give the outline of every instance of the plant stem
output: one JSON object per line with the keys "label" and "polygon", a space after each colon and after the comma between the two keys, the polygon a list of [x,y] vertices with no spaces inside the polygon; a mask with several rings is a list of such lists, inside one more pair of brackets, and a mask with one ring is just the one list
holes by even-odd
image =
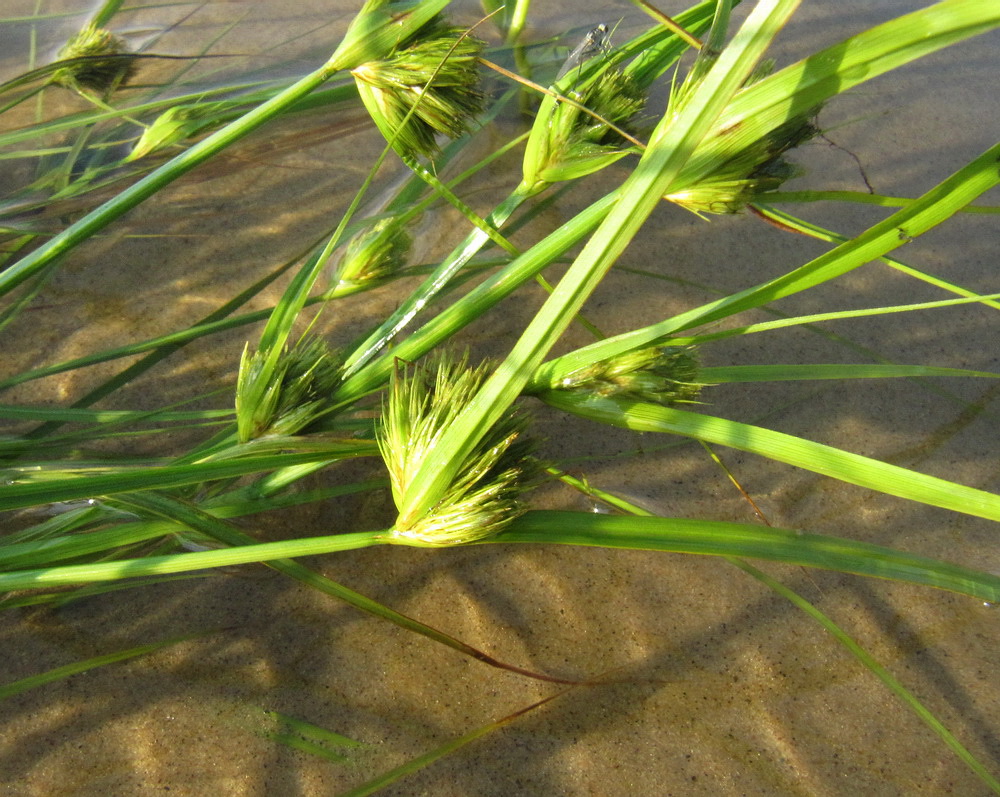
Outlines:
{"label": "plant stem", "polygon": [[[447,284],[454,276],[490,239],[483,230],[476,228],[470,232],[466,239],[443,261],[389,318],[345,359],[345,378],[351,376],[363,367],[397,335]],[[486,222],[498,230],[527,198],[523,193],[513,192],[486,218]]]}

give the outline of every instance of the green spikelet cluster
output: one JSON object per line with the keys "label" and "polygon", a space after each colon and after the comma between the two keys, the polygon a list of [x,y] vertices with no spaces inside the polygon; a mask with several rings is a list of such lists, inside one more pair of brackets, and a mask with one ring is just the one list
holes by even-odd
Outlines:
{"label": "green spikelet cluster", "polygon": [[248,347],[243,353],[237,385],[236,400],[238,435],[240,442],[271,435],[293,435],[306,431],[333,408],[330,399],[340,380],[340,361],[322,340],[315,338],[303,338],[291,349],[283,352],[275,359],[269,351],[258,351],[250,355]]}
{"label": "green spikelet cluster", "polygon": [[615,128],[631,133],[630,125],[645,106],[646,94],[640,83],[628,73],[613,69],[604,69],[573,94],[576,104],[557,98],[547,97],[539,110],[525,153],[522,184],[531,194],[552,183],[575,179],[594,173],[636,150]]}
{"label": "green spikelet cluster", "polygon": [[52,73],[52,82],[74,90],[89,91],[105,96],[128,82],[134,73],[134,61],[124,41],[112,33],[91,23],[74,35],[58,53],[59,60],[69,62]]}
{"label": "green spikelet cluster", "polygon": [[190,139],[201,131],[218,123],[220,118],[230,110],[227,102],[205,103],[186,104],[173,107],[164,112],[146,128],[126,160],[132,161]]}
{"label": "green spikelet cluster", "polygon": [[428,513],[413,517],[406,504],[407,488],[425,460],[434,453],[438,441],[480,389],[489,372],[488,364],[470,368],[467,356],[458,358],[444,352],[412,368],[401,368],[394,376],[389,396],[384,405],[378,435],[378,443],[389,472],[394,500],[400,514],[394,528],[396,535],[410,545],[443,546],[470,542],[493,535],[523,511],[521,498],[537,472],[537,465],[530,455],[534,447],[526,435],[524,418],[514,410],[509,411],[489,430],[466,460],[458,478],[450,485],[442,498]]}
{"label": "green spikelet cluster", "polygon": [[561,380],[555,388],[560,389],[586,391],[600,397],[616,396],[668,405],[679,403],[695,403],[704,384],[698,382],[698,361],[696,352],[690,347],[651,347],[629,352],[614,358],[598,362],[574,372]]}
{"label": "green spikelet cluster", "polygon": [[372,226],[356,235],[348,244],[338,267],[336,276],[339,286],[356,285],[384,280],[401,271],[405,265],[412,245],[411,237],[397,219],[387,218],[375,222]]}
{"label": "green spikelet cluster", "polygon": [[440,133],[453,139],[463,134],[482,110],[484,98],[478,87],[479,81],[478,60],[484,45],[458,28],[450,27],[437,18],[423,28],[406,43],[397,47],[383,58],[363,63],[352,70],[362,100],[382,133],[402,154],[432,156],[438,152],[435,136]]}
{"label": "green spikelet cluster", "polygon": [[[819,131],[811,121],[819,111],[817,107],[787,120],[761,137],[747,141],[745,136],[741,137],[739,124],[720,130],[706,140],[705,145],[722,154],[701,165],[693,173],[682,172],[680,184],[665,195],[665,199],[698,214],[737,214],[764,193],[775,190],[784,182],[802,171],[783,158],[787,152],[816,135]],[[668,105],[668,112],[676,115],[697,89],[706,70],[714,59],[700,55],[684,83],[673,89]],[[752,84],[767,76],[773,68],[773,60],[760,62],[743,86]],[[698,162],[697,152],[693,161]]]}
{"label": "green spikelet cluster", "polygon": [[800,173],[799,169],[784,158],[786,152],[816,135],[819,131],[810,121],[814,113],[788,120],[762,138],[743,148],[682,189],[672,191],[663,198],[697,213],[736,214],[763,193],[776,190],[783,182]]}

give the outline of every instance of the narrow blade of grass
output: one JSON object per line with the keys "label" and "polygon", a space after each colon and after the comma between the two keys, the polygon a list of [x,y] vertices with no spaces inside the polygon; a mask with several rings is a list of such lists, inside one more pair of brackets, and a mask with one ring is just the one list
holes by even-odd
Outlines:
{"label": "narrow blade of grass", "polygon": [[1000,597],[1000,577],[991,574],[881,546],[846,539],[758,525],[681,518],[635,517],[559,511],[532,511],[518,518],[496,536],[475,544],[520,543],[562,544],[760,559],[905,582],[948,590],[995,603]]}
{"label": "narrow blade of grass", "polygon": [[677,434],[750,452],[876,491],[922,503],[993,520],[1000,520],[1000,496],[943,479],[923,474],[829,446],[760,427],[647,403],[575,395],[568,391],[550,391],[540,396],[546,403],[592,420],[634,430]]}
{"label": "narrow blade of grass", "polygon": [[777,365],[758,365],[707,367],[699,370],[699,380],[710,384],[779,381],[930,377],[1000,378],[1000,374],[960,369],[907,365],[869,364],[811,364],[805,365],[781,364]]}
{"label": "narrow blade of grass", "polygon": [[770,588],[807,614],[824,628],[834,639],[851,653],[865,668],[879,679],[903,704],[917,715],[955,754],[973,772],[996,794],[1000,794],[1000,783],[948,729],[934,714],[887,669],[882,665],[826,615],[796,593],[779,582],[751,565],[733,558],[730,562]]}
{"label": "narrow blade of grass", "polygon": [[93,669],[151,653],[176,644],[219,632],[214,630],[200,632],[131,648],[76,662],[4,685],[0,686],[0,699],[4,699],[64,678]]}
{"label": "narrow blade of grass", "polygon": [[[50,503],[145,490],[182,487],[219,479],[226,479],[273,470],[293,465],[379,455],[374,441],[351,440],[304,447],[311,449],[294,453],[270,454],[240,459],[146,468],[109,468],[98,474],[59,476],[55,472],[47,474],[41,471],[31,473],[32,481],[12,483],[6,486],[0,498],[0,511]],[[9,479],[15,471],[10,470],[6,473]],[[298,447],[306,445],[299,440]]]}
{"label": "narrow blade of grass", "polygon": [[474,741],[509,724],[525,714],[538,708],[566,693],[567,689],[536,702],[520,710],[498,720],[479,727],[399,766],[367,782],[340,794],[338,797],[363,797],[374,793],[396,782],[404,777],[420,770],[451,754]]}

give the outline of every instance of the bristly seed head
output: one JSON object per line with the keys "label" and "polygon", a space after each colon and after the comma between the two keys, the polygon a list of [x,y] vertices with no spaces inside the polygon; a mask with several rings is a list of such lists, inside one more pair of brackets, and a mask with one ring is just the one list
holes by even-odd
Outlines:
{"label": "bristly seed head", "polygon": [[694,347],[652,347],[629,352],[582,368],[565,377],[554,388],[587,392],[602,398],[613,396],[668,405],[679,403],[695,403],[704,384],[697,381],[698,373],[698,359]]}
{"label": "bristly seed head", "polygon": [[[776,190],[784,182],[800,173],[799,169],[784,159],[785,153],[817,134],[819,130],[811,121],[819,112],[819,106],[789,119],[754,141],[735,143],[749,119],[735,120],[717,131],[703,143],[720,154],[683,178],[681,183],[672,188],[663,198],[698,214],[737,214],[764,193]],[[667,112],[675,117],[697,91],[704,73],[693,68],[683,83],[672,90]],[[773,67],[772,60],[760,63],[744,84],[749,85],[763,79]],[[699,153],[696,149],[692,162],[697,161]]]}
{"label": "bristly seed head", "polygon": [[645,107],[646,96],[643,87],[631,74],[612,68],[608,68],[591,78],[572,98],[590,112],[562,99],[546,98],[533,127],[525,156],[522,185],[530,192],[536,192],[551,183],[575,179],[594,173],[636,150],[616,129],[632,134],[631,124]]}
{"label": "bristly seed head", "polygon": [[521,498],[537,474],[538,465],[530,455],[535,445],[526,436],[526,419],[512,408],[486,434],[465,461],[459,475],[431,511],[416,516],[405,505],[405,495],[412,480],[443,435],[480,389],[489,374],[489,363],[470,368],[467,355],[458,358],[442,352],[411,368],[401,367],[394,376],[388,398],[384,403],[377,441],[390,474],[393,495],[399,514],[393,533],[400,542],[423,546],[445,546],[475,541],[491,536],[524,511]]}
{"label": "bristly seed head", "polygon": [[271,435],[283,436],[306,432],[332,410],[331,398],[340,381],[341,359],[319,338],[303,338],[290,350],[283,351],[271,367],[271,352],[261,350],[250,355],[248,349],[244,351],[237,384],[236,399],[238,434],[240,442]]}
{"label": "bristly seed head", "polygon": [[90,23],[73,36],[58,53],[58,60],[71,62],[54,71],[51,78],[52,82],[74,90],[87,90],[105,96],[127,83],[135,71],[134,59],[123,39],[104,29]]}
{"label": "bristly seed head", "polygon": [[819,131],[811,121],[815,111],[787,121],[762,138],[743,148],[703,176],[694,180],[686,187],[669,192],[663,198],[697,213],[728,214],[740,213],[747,204],[756,200],[761,194],[776,190],[787,180],[799,174],[801,170],[783,158],[786,152],[816,135]]}
{"label": "bristly seed head", "polygon": [[[362,99],[382,133],[403,154],[432,156],[439,151],[434,137],[440,133],[454,139],[466,132],[483,107],[484,97],[478,88],[479,81],[478,60],[484,46],[479,40],[463,34],[461,28],[449,27],[438,16],[421,29],[418,34],[395,48],[385,58],[364,63],[352,70]],[[412,109],[414,113],[403,123]]]}
{"label": "bristly seed head", "polygon": [[400,272],[404,267],[412,245],[412,239],[402,224],[396,218],[383,218],[359,233],[348,243],[337,270],[335,278],[339,286],[355,285],[384,280]]}

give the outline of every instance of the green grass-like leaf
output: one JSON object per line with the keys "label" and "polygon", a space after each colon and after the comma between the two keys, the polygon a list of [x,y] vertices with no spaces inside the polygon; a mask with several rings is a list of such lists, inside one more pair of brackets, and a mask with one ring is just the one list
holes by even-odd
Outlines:
{"label": "green grass-like leaf", "polygon": [[94,669],[152,653],[170,646],[218,632],[206,631],[139,646],[79,661],[0,686],[0,699],[4,699],[67,677]]}
{"label": "green grass-like leaf", "polygon": [[961,593],[992,602],[1000,600],[1000,577],[995,575],[867,543],[791,530],[749,524],[697,520],[685,518],[635,517],[539,510],[527,513],[495,537],[483,542],[563,544],[708,555],[744,557],[826,569],[929,586]]}
{"label": "green grass-like leaf", "polygon": [[1000,520],[1000,496],[793,436],[755,426],[652,404],[608,397],[580,396],[564,391],[550,391],[540,396],[546,403],[589,419],[639,431],[677,434],[750,452],[870,489],[915,501],[993,520]]}

